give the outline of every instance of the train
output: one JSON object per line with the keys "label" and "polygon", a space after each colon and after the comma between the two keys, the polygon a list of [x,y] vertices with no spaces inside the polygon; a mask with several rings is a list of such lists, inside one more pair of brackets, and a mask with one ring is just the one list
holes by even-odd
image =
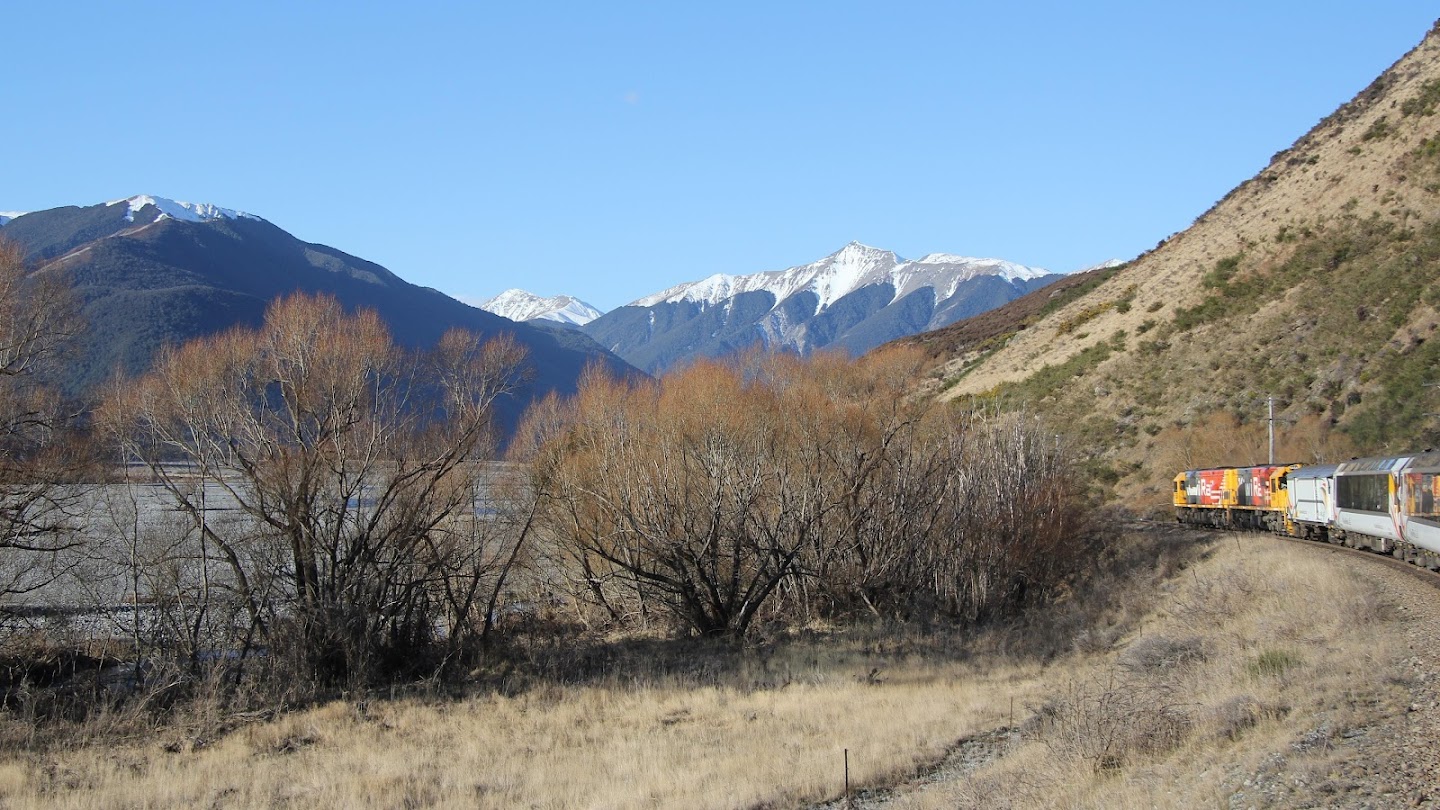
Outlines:
{"label": "train", "polygon": [[1336,464],[1277,464],[1185,470],[1174,476],[1174,502],[1177,520],[1182,524],[1211,528],[1265,531],[1388,554],[1431,570],[1440,570],[1440,452],[1429,450],[1409,456],[1357,458]]}

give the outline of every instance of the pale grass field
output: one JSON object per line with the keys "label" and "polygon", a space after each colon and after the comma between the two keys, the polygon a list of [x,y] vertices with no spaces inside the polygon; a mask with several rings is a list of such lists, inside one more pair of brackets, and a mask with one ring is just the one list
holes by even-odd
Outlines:
{"label": "pale grass field", "polygon": [[[853,784],[892,784],[938,759],[963,736],[1007,726],[1013,700],[1016,722],[1029,729],[1019,750],[963,780],[900,791],[894,807],[1187,807],[1224,805],[1215,785],[1225,773],[1252,765],[1317,724],[1316,716],[1368,698],[1352,679],[1367,671],[1377,693],[1386,689],[1381,673],[1399,655],[1388,633],[1376,632],[1384,612],[1345,569],[1345,562],[1262,538],[1219,542],[1210,557],[1163,581],[1153,609],[1109,651],[1071,654],[1044,664],[989,661],[886,660],[873,679],[865,655],[854,651],[825,658],[808,649],[793,662],[771,660],[766,666],[801,672],[784,686],[761,689],[682,685],[542,687],[514,697],[491,696],[448,702],[410,700],[337,703],[249,725],[200,747],[174,727],[135,743],[84,746],[38,754],[0,754],[0,806],[9,808],[338,807],[720,808],[801,807],[841,795],[844,749],[848,749]],[[1092,738],[1119,720],[1098,710],[1086,719],[1091,737],[1025,721],[1059,694],[1082,700],[1117,686],[1168,695],[1188,720],[1172,745],[1156,750],[1121,750],[1118,767],[1096,768]],[[1170,666],[1134,671],[1134,642],[1151,637],[1186,640],[1200,655]],[[1256,667],[1265,655],[1281,663],[1275,672]]]}
{"label": "pale grass field", "polygon": [[0,803],[7,807],[535,807],[539,808],[638,807],[730,808],[767,803],[786,805],[839,794],[843,780],[843,750],[849,748],[852,780],[880,781],[939,756],[965,728],[1002,725],[1011,694],[1028,700],[1037,674],[1002,669],[980,678],[957,668],[935,668],[916,663],[876,684],[845,675],[758,692],[721,688],[557,688],[513,698],[494,697],[440,705],[402,701],[360,711],[342,702],[245,728],[199,751],[165,752],[165,739],[131,747],[88,748],[0,766]]}

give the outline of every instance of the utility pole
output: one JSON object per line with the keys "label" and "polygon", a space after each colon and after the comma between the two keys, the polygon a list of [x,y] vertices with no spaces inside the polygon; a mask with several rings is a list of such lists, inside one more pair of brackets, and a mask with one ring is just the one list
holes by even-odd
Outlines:
{"label": "utility pole", "polygon": [[1271,394],[1267,399],[1268,412],[1267,419],[1268,445],[1268,464],[1273,466],[1275,462],[1274,425],[1275,421],[1274,410],[1274,398]]}

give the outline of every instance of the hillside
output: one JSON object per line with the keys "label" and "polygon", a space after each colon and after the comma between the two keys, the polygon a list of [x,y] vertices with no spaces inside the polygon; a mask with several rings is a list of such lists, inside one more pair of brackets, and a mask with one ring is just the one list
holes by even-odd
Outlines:
{"label": "hillside", "polygon": [[1434,29],[1415,49],[1196,220],[1192,228],[1173,236],[1098,284],[1038,317],[1020,315],[1017,303],[986,316],[997,326],[987,330],[963,323],[910,342],[936,346],[937,365],[925,388],[944,400],[974,397],[1047,413],[1095,458],[1095,474],[1146,504],[1162,502],[1172,473],[1179,467],[1264,460],[1266,396],[1276,397],[1278,456],[1300,460],[1426,447],[1440,442],[1440,390],[1429,388],[1440,362],[1440,341],[1431,340],[1440,322],[1440,33]]}

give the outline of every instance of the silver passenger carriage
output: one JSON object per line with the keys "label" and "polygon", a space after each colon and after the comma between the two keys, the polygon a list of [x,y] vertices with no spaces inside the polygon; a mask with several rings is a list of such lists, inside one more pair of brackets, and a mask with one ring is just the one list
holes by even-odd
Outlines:
{"label": "silver passenger carriage", "polygon": [[1332,533],[1344,544],[1389,553],[1396,543],[1404,541],[1403,527],[1397,494],[1397,484],[1400,472],[1410,461],[1410,457],[1358,459],[1340,463],[1336,469],[1334,487],[1337,510]]}

